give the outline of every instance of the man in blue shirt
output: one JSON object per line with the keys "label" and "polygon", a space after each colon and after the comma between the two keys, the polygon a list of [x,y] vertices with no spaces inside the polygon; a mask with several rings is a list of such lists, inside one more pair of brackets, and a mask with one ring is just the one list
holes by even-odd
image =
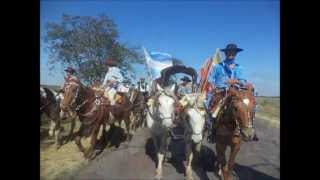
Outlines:
{"label": "man in blue shirt", "polygon": [[[225,53],[226,59],[222,62],[213,67],[212,75],[209,77],[209,81],[210,81],[212,86],[210,87],[211,91],[209,95],[209,97],[213,97],[211,101],[207,106],[209,106],[210,110],[212,113],[212,117],[211,122],[212,120],[214,124],[214,121],[221,107],[220,106],[223,98],[226,94],[226,89],[228,86],[228,84],[239,84],[240,86],[244,86],[247,82],[246,78],[243,76],[242,67],[237,63],[235,63],[235,58],[238,52],[242,51],[244,49],[238,48],[236,44],[228,44],[225,49],[220,50]],[[209,141],[212,141],[212,136],[213,136],[215,132],[213,134],[209,134]],[[215,94],[211,94],[213,89]],[[208,100],[210,101],[211,98]]]}

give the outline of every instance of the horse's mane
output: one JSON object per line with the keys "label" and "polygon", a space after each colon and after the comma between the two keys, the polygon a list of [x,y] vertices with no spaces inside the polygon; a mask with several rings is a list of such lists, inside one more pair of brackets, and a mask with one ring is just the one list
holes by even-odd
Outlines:
{"label": "horse's mane", "polygon": [[54,94],[52,91],[53,90],[48,89],[50,88],[44,87],[43,88],[44,90],[47,95],[47,97],[50,102],[55,103],[57,102]]}

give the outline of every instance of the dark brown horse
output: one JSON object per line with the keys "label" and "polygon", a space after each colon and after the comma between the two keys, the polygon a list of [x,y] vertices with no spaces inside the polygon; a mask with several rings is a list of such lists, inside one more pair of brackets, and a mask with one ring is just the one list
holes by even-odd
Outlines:
{"label": "dark brown horse", "polygon": [[118,122],[118,123],[120,127],[123,120],[125,122],[126,130],[126,138],[129,142],[130,141],[133,135],[133,132],[130,131],[133,129],[134,118],[134,113],[133,111],[136,106],[132,103],[130,101],[129,97],[122,93],[119,93],[117,94],[121,96],[121,98],[118,103],[114,104],[116,105],[109,106],[110,116],[110,118],[109,116],[111,122]]}
{"label": "dark brown horse", "polygon": [[130,93],[130,102],[136,106],[134,107],[133,112],[134,117],[133,124],[133,129],[135,130],[141,127],[144,127],[146,122],[145,123],[146,112],[147,94],[142,92],[140,92],[136,89],[132,89]]}
{"label": "dark brown horse", "polygon": [[[244,140],[252,139],[253,134],[252,121],[253,114],[252,113],[253,106],[254,104],[252,94],[249,90],[245,89],[240,89],[235,86],[231,86],[228,91],[217,117],[217,121],[215,125],[216,129],[216,149],[217,153],[218,163],[216,167],[219,172],[218,173],[221,177],[221,170],[222,172],[224,180],[230,180],[230,175],[234,167],[235,161],[236,156],[240,149],[241,142],[242,138]],[[226,161],[225,153],[228,146],[232,147],[228,163]]]}
{"label": "dark brown horse", "polygon": [[60,132],[61,130],[59,113],[60,111],[59,100],[60,99],[55,97],[57,97],[56,92],[45,87],[40,87],[40,118],[43,116],[41,115],[45,115],[50,119],[50,123],[49,136],[55,136],[55,146],[58,148],[60,145]]}

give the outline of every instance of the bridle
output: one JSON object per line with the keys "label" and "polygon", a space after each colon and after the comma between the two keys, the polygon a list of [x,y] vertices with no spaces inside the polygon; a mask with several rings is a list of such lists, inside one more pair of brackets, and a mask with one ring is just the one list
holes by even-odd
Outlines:
{"label": "bridle", "polygon": [[[225,106],[223,114],[224,113],[231,113],[233,112],[235,108],[234,105],[236,102],[240,102],[242,106],[249,106],[243,101],[248,98],[243,98],[233,94],[230,94],[228,93],[225,98],[226,98],[224,102],[223,106]],[[244,127],[242,123],[241,125],[238,118],[234,118],[236,125],[236,134],[240,134],[243,133],[243,129],[249,129],[253,127],[252,122],[253,119],[252,118],[250,112],[250,110],[247,110],[247,116],[249,123],[245,126]],[[231,98],[229,102],[229,104],[226,104],[227,98]],[[243,88],[237,88],[237,92],[238,90],[240,91],[245,89]],[[220,117],[221,119],[221,114]],[[249,107],[245,107],[247,108]]]}
{"label": "bridle", "polygon": [[80,89],[82,88],[81,84],[75,83],[76,82],[72,82],[70,83],[65,87],[66,89],[70,87],[68,86],[74,85],[78,86],[76,88],[76,92],[70,104],[65,107],[72,109],[71,110],[79,111],[81,107],[82,107],[89,101],[87,100],[86,100],[82,101],[82,102],[80,101],[84,99],[83,98],[80,93]]}
{"label": "bridle", "polygon": [[[161,118],[161,115],[159,111],[159,103],[157,102],[155,102],[154,109],[153,108],[153,113],[150,112],[150,108],[148,106],[147,108],[148,112],[154,120],[159,120],[164,121],[162,120],[169,119],[174,120],[175,118],[175,113],[172,113],[170,117],[164,117],[162,116]],[[162,90],[156,94],[156,98],[154,99],[158,100],[158,98],[162,95],[164,95],[173,99],[175,104],[177,102],[177,98],[174,96],[169,94],[164,90]]]}

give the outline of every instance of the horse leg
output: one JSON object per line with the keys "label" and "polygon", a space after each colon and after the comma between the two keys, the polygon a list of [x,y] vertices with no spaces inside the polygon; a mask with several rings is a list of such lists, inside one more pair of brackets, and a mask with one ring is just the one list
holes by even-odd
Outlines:
{"label": "horse leg", "polygon": [[54,134],[56,126],[56,122],[54,120],[50,119],[50,124],[49,135],[51,138]]}
{"label": "horse leg", "polygon": [[70,141],[72,138],[73,133],[75,126],[75,121],[76,117],[74,116],[72,116],[71,119],[71,125],[69,133],[67,137],[67,141]]}
{"label": "horse leg", "polygon": [[108,126],[105,126],[105,133],[107,133],[107,127],[108,129],[108,136],[105,136],[105,140],[107,143],[106,147],[108,148],[111,147],[112,144],[111,141],[112,143],[113,131],[115,127],[115,124],[113,123]]}
{"label": "horse leg", "polygon": [[190,165],[192,165],[193,155],[193,148],[192,146],[193,144],[191,139],[186,142],[186,157],[187,159],[185,167],[185,172],[186,180],[193,180],[192,170],[192,166]]}
{"label": "horse leg", "polygon": [[56,149],[59,149],[61,146],[61,141],[60,143],[61,135],[61,129],[62,131],[61,126],[61,121],[58,119],[56,119],[54,130],[55,140],[55,145]]}
{"label": "horse leg", "polygon": [[92,155],[92,153],[95,147],[97,140],[98,133],[100,129],[100,124],[98,125],[93,127],[93,129],[91,135],[90,144],[85,153],[85,158],[90,158]]}
{"label": "horse leg", "polygon": [[83,127],[82,128],[82,124],[78,132],[76,133],[75,142],[78,147],[80,151],[84,153],[85,151],[85,150],[81,142],[81,137],[82,139],[81,135],[81,131]]}
{"label": "horse leg", "polygon": [[136,112],[135,119],[135,131],[139,128],[141,127],[141,116],[139,111],[137,114]]}
{"label": "horse leg", "polygon": [[232,142],[230,155],[228,163],[228,167],[229,173],[228,171],[229,176],[233,170],[235,162],[235,160],[236,156],[240,149],[240,138],[238,137],[236,137],[232,139]]}
{"label": "horse leg", "polygon": [[201,153],[202,141],[200,141],[200,142],[195,144],[195,150],[194,148],[195,152],[194,154],[195,156],[196,163],[200,161],[202,157],[201,158]]}
{"label": "horse leg", "polygon": [[172,140],[171,136],[167,135],[165,138],[165,143],[164,158],[164,162],[168,162],[171,157],[172,159],[172,154],[170,150],[169,149],[170,143],[171,145],[171,140]]}
{"label": "horse leg", "polygon": [[132,135],[131,132],[131,128],[132,124],[131,121],[130,116],[126,116],[124,120],[125,120],[126,130],[126,140],[129,141],[130,141],[132,136],[130,135]]}
{"label": "horse leg", "polygon": [[155,178],[157,179],[161,179],[162,177],[162,165],[165,158],[165,156],[167,145],[167,141],[168,133],[166,132],[162,134],[162,137],[160,134],[160,138],[158,142],[159,144],[158,143],[159,150],[157,154],[158,160],[157,168],[156,170],[156,174]]}
{"label": "horse leg", "polygon": [[216,142],[217,159],[218,161],[218,174],[221,178],[222,172],[223,174],[223,178],[224,180],[228,180],[227,173],[227,167],[228,169],[225,156],[226,146],[227,145],[220,143],[222,142]]}

